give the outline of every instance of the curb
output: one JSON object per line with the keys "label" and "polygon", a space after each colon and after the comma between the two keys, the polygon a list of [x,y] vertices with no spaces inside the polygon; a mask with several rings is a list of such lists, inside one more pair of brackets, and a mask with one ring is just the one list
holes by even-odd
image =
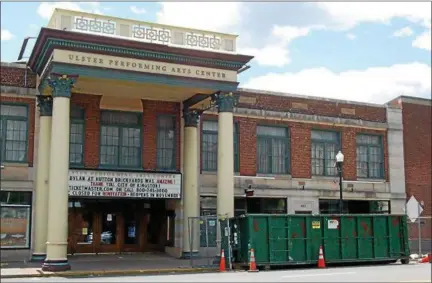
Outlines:
{"label": "curb", "polygon": [[168,269],[149,269],[127,270],[110,270],[88,271],[76,271],[54,272],[45,273],[42,271],[38,270],[39,274],[25,274],[7,275],[1,276],[1,279],[19,278],[50,277],[86,277],[93,276],[97,277],[112,276],[118,276],[122,275],[126,276],[143,275],[159,275],[164,274],[195,273],[216,272],[218,268],[172,268]]}

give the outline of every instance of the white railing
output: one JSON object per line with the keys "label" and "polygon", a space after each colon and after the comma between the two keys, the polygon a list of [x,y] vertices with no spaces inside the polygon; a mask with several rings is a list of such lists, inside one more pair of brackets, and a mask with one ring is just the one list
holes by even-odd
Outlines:
{"label": "white railing", "polygon": [[183,48],[228,53],[236,53],[236,41],[237,35],[226,34],[166,25],[139,21],[83,12],[62,9],[56,8],[47,26],[48,28],[78,32],[115,37],[151,43],[160,44]]}

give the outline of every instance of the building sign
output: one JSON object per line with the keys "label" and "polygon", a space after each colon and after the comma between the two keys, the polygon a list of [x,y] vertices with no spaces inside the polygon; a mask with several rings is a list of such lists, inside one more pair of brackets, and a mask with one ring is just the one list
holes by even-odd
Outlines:
{"label": "building sign", "polygon": [[169,63],[121,57],[73,51],[61,50],[56,49],[53,53],[52,62],[58,62],[95,67],[116,69],[120,70],[142,72],[157,74],[179,76],[193,78],[232,82],[237,82],[237,72],[235,71],[193,66]]}
{"label": "building sign", "polygon": [[86,170],[69,170],[69,196],[78,197],[98,197],[102,198],[106,197],[115,198],[149,198],[172,199],[181,199],[181,174],[149,173],[141,173],[119,172],[106,171]]}

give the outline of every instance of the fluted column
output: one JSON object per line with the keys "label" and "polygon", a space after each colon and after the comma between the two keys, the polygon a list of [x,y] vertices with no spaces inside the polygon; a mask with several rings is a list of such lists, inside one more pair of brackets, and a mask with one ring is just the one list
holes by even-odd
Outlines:
{"label": "fluted column", "polygon": [[69,154],[70,110],[70,104],[71,90],[77,77],[69,77],[65,75],[52,74],[48,82],[52,89],[53,105],[51,145],[49,179],[48,227],[47,244],[47,255],[41,270],[48,271],[63,271],[71,269],[67,259],[68,217],[68,188]]}
{"label": "fluted column", "polygon": [[41,261],[45,260],[46,254],[46,247],[48,223],[48,205],[49,189],[48,185],[50,153],[51,135],[52,111],[52,97],[40,95],[37,97],[40,116],[39,121],[38,148],[36,170],[35,208],[34,220],[35,218],[34,248],[31,260],[34,261]]}
{"label": "fluted column", "polygon": [[[183,257],[189,257],[194,253],[198,252],[200,240],[199,233],[200,226],[198,218],[200,214],[199,209],[199,196],[198,179],[199,175],[198,166],[198,156],[199,152],[198,139],[198,129],[197,129],[200,116],[199,112],[191,110],[185,110],[183,114],[185,126],[184,127],[184,174],[183,197]],[[193,243],[191,243],[191,236],[193,232]]]}

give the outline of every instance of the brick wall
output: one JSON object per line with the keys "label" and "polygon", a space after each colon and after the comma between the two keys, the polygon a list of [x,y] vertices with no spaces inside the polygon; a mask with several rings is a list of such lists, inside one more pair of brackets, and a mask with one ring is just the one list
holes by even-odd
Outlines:
{"label": "brick wall", "polygon": [[[409,199],[413,194],[418,201],[424,201],[424,210],[421,216],[432,216],[432,189],[431,174],[432,170],[431,165],[431,130],[432,126],[431,119],[431,106],[402,102],[403,126],[405,169],[406,191]],[[422,237],[431,240],[432,232],[431,220],[427,220],[425,225],[422,228]],[[410,232],[410,237],[418,238],[417,228],[415,227]]]}
{"label": "brick wall", "polygon": [[[239,148],[240,160],[240,174],[244,176],[255,176],[257,172],[256,167],[257,158],[256,129],[257,125],[281,125],[289,127],[290,143],[290,170],[293,178],[312,178],[311,165],[311,133],[312,129],[316,129],[339,132],[341,136],[342,150],[345,156],[344,169],[344,179],[349,180],[357,180],[356,149],[356,135],[359,133],[380,135],[383,139],[384,161],[384,176],[387,181],[389,180],[388,167],[387,134],[383,131],[347,127],[327,126],[312,124],[259,119],[239,117],[233,119],[239,124],[239,140],[240,144]],[[215,115],[204,115],[202,121],[211,119],[215,119]]]}
{"label": "brick wall", "polygon": [[[176,118],[176,169],[180,171],[180,104],[176,103],[142,100],[143,110],[142,117],[143,121],[142,136],[143,134],[142,157],[142,165],[145,170],[156,170],[156,144],[157,116],[160,114],[167,114],[174,115]],[[85,135],[84,158],[84,164],[86,168],[98,168],[99,164],[100,130],[100,96],[77,94],[73,94],[70,103],[85,108]]]}
{"label": "brick wall", "polygon": [[157,133],[157,116],[163,114],[167,114],[175,116],[176,120],[176,169],[180,171],[180,118],[180,104],[178,103],[147,100],[142,100],[143,108],[143,123],[144,127],[143,134],[143,144],[142,157],[144,170],[155,170],[156,166],[156,155]]}
{"label": "brick wall", "polygon": [[101,97],[93,95],[73,94],[71,98],[71,104],[76,105],[85,109],[85,134],[84,157],[84,167],[94,169],[99,166],[99,157],[100,135],[100,108],[99,106]]}
{"label": "brick wall", "polygon": [[246,102],[242,102],[243,99],[240,100],[239,107],[251,108],[278,111],[288,111],[305,114],[348,118],[366,120],[364,121],[386,122],[386,108],[378,105],[376,107],[365,105],[349,104],[323,100],[315,100],[286,96],[280,96],[264,94],[259,94],[241,91],[240,95]]}
{"label": "brick wall", "polygon": [[27,68],[27,73],[25,68],[9,67],[5,65],[2,64],[1,69],[1,85],[21,87],[31,88],[35,88],[36,86],[36,75],[29,70]]}

